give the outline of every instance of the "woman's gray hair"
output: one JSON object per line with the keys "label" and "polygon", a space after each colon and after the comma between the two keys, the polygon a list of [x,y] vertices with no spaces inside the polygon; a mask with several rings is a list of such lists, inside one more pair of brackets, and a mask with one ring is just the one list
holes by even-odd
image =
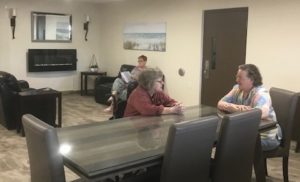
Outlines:
{"label": "woman's gray hair", "polygon": [[148,91],[152,89],[153,89],[154,85],[156,80],[160,78],[163,78],[163,74],[161,70],[157,68],[147,68],[141,72],[138,78],[138,82],[141,87]]}

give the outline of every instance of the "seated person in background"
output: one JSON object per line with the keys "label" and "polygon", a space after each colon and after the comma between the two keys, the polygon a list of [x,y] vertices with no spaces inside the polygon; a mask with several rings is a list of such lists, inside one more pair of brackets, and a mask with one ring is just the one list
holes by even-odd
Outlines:
{"label": "seated person in background", "polygon": [[[127,80],[122,79],[122,76],[120,72],[120,77],[116,78],[113,84],[112,89],[112,95],[116,95],[118,99],[124,100],[124,102],[127,98],[127,86],[128,82],[126,82]],[[142,55],[138,57],[138,64],[131,72],[131,79],[132,81],[136,81],[138,77],[139,74],[146,68],[147,58],[146,56]],[[108,101],[110,101],[111,103],[111,105],[103,111],[108,112],[112,111],[112,98],[111,96]]]}
{"label": "seated person in background", "polygon": [[[262,110],[262,119],[271,120],[276,121],[276,115],[272,106],[271,98],[269,92],[262,85],[262,77],[258,69],[255,65],[251,64],[245,64],[239,66],[236,78],[237,83],[230,92],[221,99],[218,103],[218,109],[228,112],[233,113],[233,112],[250,110],[253,108],[258,108]],[[276,129],[261,133],[261,143],[263,151],[275,149],[279,145],[282,136],[280,127],[278,124]]]}
{"label": "seated person in background", "polygon": [[182,114],[182,105],[173,99],[163,92],[162,87],[164,83],[162,79],[164,74],[158,69],[151,68],[147,68],[139,75],[138,80],[139,85],[136,89],[132,91],[127,101],[127,105],[125,110],[124,117],[140,115],[148,116],[152,116],[164,114]]}

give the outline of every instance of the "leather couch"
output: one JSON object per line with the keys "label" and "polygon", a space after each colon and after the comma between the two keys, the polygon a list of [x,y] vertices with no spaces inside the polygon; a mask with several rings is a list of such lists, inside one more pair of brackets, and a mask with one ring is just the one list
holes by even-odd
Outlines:
{"label": "leather couch", "polygon": [[120,72],[126,71],[130,71],[136,67],[132,65],[123,64],[122,66],[121,64],[120,70],[118,76],[113,76],[115,77],[109,76],[98,76],[95,80],[95,100],[97,103],[104,104],[108,104],[107,101],[111,95],[111,91],[114,80],[118,77],[120,77]]}
{"label": "leather couch", "polygon": [[22,80],[18,80],[12,75],[8,73],[1,71],[0,72],[0,123],[5,127],[8,129],[15,129],[16,127],[16,123],[18,110],[16,102],[17,103],[18,101],[17,96],[18,92],[23,91],[29,89],[29,85],[27,81]]}
{"label": "leather couch", "polygon": [[16,129],[20,131],[21,126],[21,121],[22,113],[29,113],[34,115],[40,119],[47,122],[49,124],[55,123],[56,115],[56,102],[55,98],[49,98],[46,93],[42,96],[36,97],[30,97],[30,99],[26,99],[26,108],[21,109],[20,104],[20,93],[31,93],[31,95],[34,95],[36,89],[29,88],[28,82],[23,80],[18,80],[11,74],[0,70],[0,123],[9,130]]}

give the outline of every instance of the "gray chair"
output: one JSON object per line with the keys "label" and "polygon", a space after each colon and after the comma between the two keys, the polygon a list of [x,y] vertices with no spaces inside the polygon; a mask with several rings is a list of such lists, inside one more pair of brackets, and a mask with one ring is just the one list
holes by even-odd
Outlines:
{"label": "gray chair", "polygon": [[59,144],[57,134],[55,129],[51,126],[42,121],[35,117],[29,114],[25,114],[27,115],[23,115],[22,120],[25,132],[29,158],[30,167],[31,175],[31,182],[65,182],[65,176],[63,164],[63,159],[59,151]]}
{"label": "gray chair", "polygon": [[252,170],[252,166],[254,158],[256,142],[258,135],[259,124],[261,119],[261,110],[257,109],[253,109],[253,110],[237,113],[230,114],[223,117],[222,123],[220,131],[220,135],[216,146],[216,150],[215,157],[213,161],[212,169],[211,173],[213,182],[247,182],[251,181]]}
{"label": "gray chair", "polygon": [[171,126],[166,147],[161,174],[161,182],[182,182],[184,181],[195,182],[203,181],[201,182],[209,181],[210,160],[211,156],[212,149],[217,135],[216,131],[219,120],[218,116],[211,116],[196,121],[190,122],[177,123]]}
{"label": "gray chair", "polygon": [[211,180],[209,175],[210,169],[211,154],[214,143],[217,136],[216,130],[220,119],[216,116],[209,116],[198,120],[190,121],[179,123],[174,124],[170,127],[163,161],[162,168],[158,168],[159,172],[149,170],[146,174],[132,177],[128,179],[123,180],[123,182],[142,182],[153,182],[157,181],[166,182],[182,182],[186,181],[191,182],[207,182]]}
{"label": "gray chair", "polygon": [[272,100],[272,104],[275,111],[276,112],[277,120],[282,130],[282,140],[280,146],[273,150],[269,151],[265,151],[263,152],[263,156],[265,159],[265,169],[266,175],[268,175],[267,170],[267,158],[282,157],[282,163],[284,182],[288,182],[288,163],[289,157],[290,143],[292,135],[293,125],[295,118],[296,107],[297,105],[299,94],[287,90],[276,88],[271,88],[270,91],[270,95]]}
{"label": "gray chair", "polygon": [[300,95],[299,94],[298,99],[296,110],[294,124],[292,135],[292,141],[293,139],[296,143],[296,145],[295,152],[298,153],[300,152],[300,104],[299,99]]}

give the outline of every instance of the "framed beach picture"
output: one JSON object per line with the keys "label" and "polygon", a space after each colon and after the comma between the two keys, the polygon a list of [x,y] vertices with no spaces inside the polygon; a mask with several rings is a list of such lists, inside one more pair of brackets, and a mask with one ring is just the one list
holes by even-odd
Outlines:
{"label": "framed beach picture", "polygon": [[159,51],[166,51],[166,23],[129,23],[125,25],[123,35],[123,45],[124,49],[135,50]]}

